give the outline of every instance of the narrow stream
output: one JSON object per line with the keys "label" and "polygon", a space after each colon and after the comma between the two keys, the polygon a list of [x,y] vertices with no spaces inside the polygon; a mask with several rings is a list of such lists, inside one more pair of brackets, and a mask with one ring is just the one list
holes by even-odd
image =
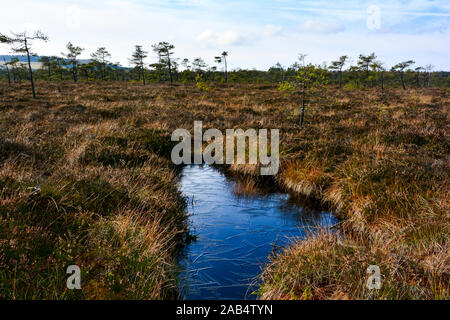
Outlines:
{"label": "narrow stream", "polygon": [[180,285],[181,299],[256,299],[251,293],[258,288],[255,278],[261,273],[261,269],[275,246],[285,246],[295,238],[305,237],[306,231],[318,226],[329,226],[337,221],[331,213],[306,208],[299,205],[292,195],[281,193],[258,193],[247,197],[239,196],[235,190],[239,190],[239,182],[231,180],[211,166],[185,166],[180,183],[181,191],[189,200],[190,226],[196,239],[187,245],[181,254],[180,263],[182,270],[179,281]]}

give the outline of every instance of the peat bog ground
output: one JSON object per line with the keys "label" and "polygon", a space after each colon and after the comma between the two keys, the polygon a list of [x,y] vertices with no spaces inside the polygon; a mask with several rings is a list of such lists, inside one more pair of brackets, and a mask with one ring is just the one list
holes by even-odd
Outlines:
{"label": "peat bog ground", "polygon": [[[279,92],[276,85],[214,84],[209,91],[201,91],[193,85],[173,84],[101,83],[37,82],[37,99],[32,99],[27,83],[9,85],[3,81],[0,90],[0,296],[9,299],[177,299],[177,254],[186,238],[187,223],[186,202],[178,187],[180,168],[173,165],[170,159],[172,131],[178,128],[192,130],[194,121],[203,121],[204,128],[280,129],[280,170],[273,180],[279,190],[288,191],[332,209],[341,220],[338,233],[323,232],[288,246],[270,259],[270,263],[261,271],[260,299],[448,299],[450,267],[449,178],[449,90],[444,88],[396,89],[389,88],[382,92],[377,88],[342,90],[330,86],[309,96],[304,129],[299,129],[298,96]],[[233,165],[223,169],[246,180],[249,189],[259,180],[257,166]],[[83,289],[71,291],[66,289],[66,266],[78,264],[82,269]],[[366,282],[368,265],[379,265],[382,276],[382,289],[367,290]]]}

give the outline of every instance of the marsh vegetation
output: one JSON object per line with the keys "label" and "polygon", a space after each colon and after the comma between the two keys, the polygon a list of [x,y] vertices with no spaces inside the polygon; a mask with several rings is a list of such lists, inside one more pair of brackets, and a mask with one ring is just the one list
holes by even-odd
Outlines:
{"label": "marsh vegetation", "polygon": [[[332,298],[417,299],[448,299],[450,266],[449,217],[449,90],[436,87],[398,88],[359,87],[328,85],[309,93],[303,128],[299,129],[299,95],[278,91],[278,84],[208,83],[209,90],[202,90],[192,83],[154,83],[144,86],[140,83],[110,81],[94,82],[49,81],[37,80],[36,100],[32,98],[28,83],[0,83],[0,296],[11,299],[53,298],[58,299],[100,299],[121,298],[160,299],[177,297],[177,252],[186,237],[187,226],[186,203],[177,186],[180,169],[170,162],[170,133],[177,128],[191,128],[194,120],[202,120],[205,128],[279,128],[281,167],[274,179],[277,188],[313,199],[332,209],[341,220],[339,237],[328,232],[291,244],[274,256],[262,272],[260,294],[263,299],[328,299]],[[69,264],[78,264],[83,271],[82,290],[67,291],[65,269]],[[365,284],[367,266],[374,264],[380,266],[383,277],[381,290],[368,291]],[[224,169],[247,179],[249,189],[259,174],[258,166],[232,165]]]}

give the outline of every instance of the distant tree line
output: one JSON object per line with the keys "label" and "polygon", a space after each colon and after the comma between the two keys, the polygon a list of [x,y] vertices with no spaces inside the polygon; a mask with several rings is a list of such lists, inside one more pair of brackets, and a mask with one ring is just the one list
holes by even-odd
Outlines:
{"label": "distant tree line", "polygon": [[[40,56],[41,69],[32,69],[30,57],[36,56],[32,49],[32,43],[37,40],[48,41],[47,36],[38,31],[29,36],[26,32],[16,33],[9,36],[0,33],[0,42],[10,45],[13,52],[22,55],[26,56],[26,63],[21,62],[16,56],[8,61],[3,58],[0,70],[0,78],[12,83],[26,79],[30,81],[33,96],[35,96],[35,79],[56,81],[69,80],[76,82],[80,80],[87,81],[127,81],[142,82],[143,85],[159,82],[181,82],[186,83],[200,81],[227,83],[270,83],[293,82],[305,68],[311,68],[311,64],[305,65],[305,55],[300,55],[297,61],[287,67],[277,63],[266,71],[237,69],[228,70],[228,52],[224,51],[220,55],[213,57],[216,65],[208,66],[202,58],[198,57],[192,60],[175,58],[174,54],[175,46],[167,42],[160,42],[150,46],[158,59],[152,63],[147,62],[148,52],[144,50],[142,45],[136,45],[130,56],[129,62],[131,67],[123,66],[117,62],[112,62],[111,55],[105,47],[99,47],[95,52],[91,53],[91,59],[80,62],[79,57],[84,49],[69,42],[66,47],[67,51],[58,56]],[[405,89],[411,87],[450,86],[450,72],[437,72],[432,65],[417,66],[413,60],[402,61],[388,69],[373,53],[368,55],[360,55],[353,65],[348,56],[342,56],[328,64],[317,66],[327,83],[334,84],[343,89],[350,88],[358,89],[372,87],[379,87],[382,91],[387,86],[401,87]]]}

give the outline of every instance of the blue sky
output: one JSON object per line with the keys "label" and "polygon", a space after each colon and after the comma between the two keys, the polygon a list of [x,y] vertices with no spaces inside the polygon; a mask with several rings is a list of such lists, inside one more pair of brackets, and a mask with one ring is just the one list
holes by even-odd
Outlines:
{"label": "blue sky", "polygon": [[[3,4],[0,14],[0,32],[39,28],[49,35],[51,42],[37,45],[36,51],[41,54],[57,54],[64,50],[66,42],[70,41],[86,49],[85,58],[99,46],[104,46],[112,53],[112,60],[127,65],[134,45],[139,44],[150,51],[152,43],[167,40],[176,46],[175,55],[179,58],[190,58],[201,57],[212,66],[214,56],[225,50],[229,51],[230,68],[249,68],[266,69],[278,62],[286,66],[292,64],[300,52],[307,54],[306,61],[319,64],[331,61],[345,54],[356,60],[358,55],[375,52],[387,68],[402,60],[415,59],[418,65],[434,64],[435,69],[450,70],[450,1],[438,0],[431,1],[421,0],[367,1],[349,0],[345,1],[253,0],[249,1],[187,0],[129,0],[99,0],[95,1],[81,0],[16,0]],[[153,63],[155,56],[151,53],[146,61]],[[7,47],[0,46],[1,53],[8,53]]]}

